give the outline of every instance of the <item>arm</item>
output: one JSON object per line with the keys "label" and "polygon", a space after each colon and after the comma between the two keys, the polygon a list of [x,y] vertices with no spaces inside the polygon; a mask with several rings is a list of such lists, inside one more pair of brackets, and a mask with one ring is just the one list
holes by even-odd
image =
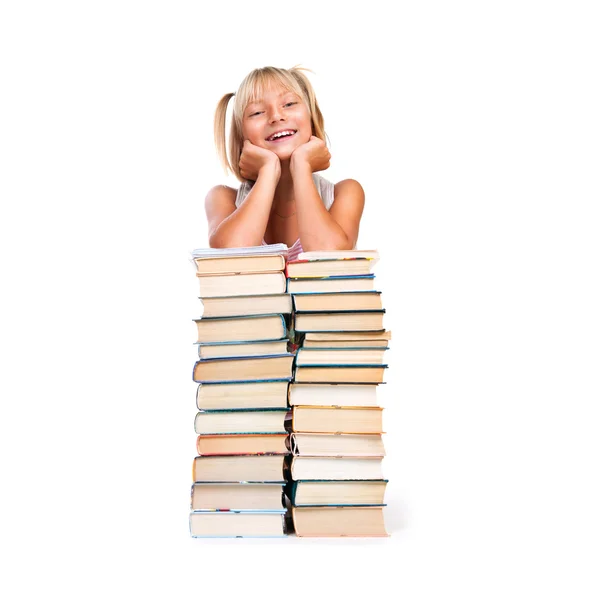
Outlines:
{"label": "arm", "polygon": [[277,183],[276,173],[270,169],[261,169],[255,183],[248,196],[240,206],[235,208],[236,190],[225,186],[216,186],[208,194],[205,201],[205,206],[209,229],[209,241],[210,247],[222,248],[229,247],[244,247],[260,245],[263,241]]}
{"label": "arm", "polygon": [[296,204],[296,208],[300,240],[304,251],[319,250],[346,250],[354,248],[358,237],[359,225],[364,206],[364,191],[360,184],[352,178],[342,181],[335,185],[334,200],[329,212],[325,207],[316,189],[312,176],[312,169],[308,162],[294,160],[291,167]]}

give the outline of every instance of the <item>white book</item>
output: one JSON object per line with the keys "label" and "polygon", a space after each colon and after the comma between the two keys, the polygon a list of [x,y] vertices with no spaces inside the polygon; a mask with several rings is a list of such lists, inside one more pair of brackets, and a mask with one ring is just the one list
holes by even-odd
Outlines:
{"label": "white book", "polygon": [[287,244],[273,244],[266,245],[247,247],[219,248],[204,248],[194,249],[191,253],[191,259],[217,256],[221,257],[240,256],[263,255],[273,255],[280,254],[287,255],[288,249]]}

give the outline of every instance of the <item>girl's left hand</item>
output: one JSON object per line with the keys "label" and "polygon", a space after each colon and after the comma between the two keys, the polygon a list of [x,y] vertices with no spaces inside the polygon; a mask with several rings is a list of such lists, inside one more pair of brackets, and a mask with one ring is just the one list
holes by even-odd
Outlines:
{"label": "girl's left hand", "polygon": [[324,141],[315,136],[311,136],[310,140],[306,143],[298,147],[292,154],[290,164],[292,167],[297,163],[304,163],[310,166],[312,172],[321,171],[328,169],[330,164],[331,155]]}

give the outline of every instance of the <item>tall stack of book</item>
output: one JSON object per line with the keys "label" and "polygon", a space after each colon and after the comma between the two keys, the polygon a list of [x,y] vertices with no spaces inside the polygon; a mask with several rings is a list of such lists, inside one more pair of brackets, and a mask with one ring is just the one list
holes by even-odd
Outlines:
{"label": "tall stack of book", "polygon": [[285,263],[288,247],[280,244],[253,248],[205,249],[193,251],[192,257],[196,267],[203,313],[196,321],[197,329],[198,358],[193,371],[193,380],[198,383],[196,425],[198,456],[194,458],[191,497],[190,528],[192,537],[272,537],[286,535],[284,488],[286,481],[285,460],[289,450],[288,431],[291,414],[287,403],[288,387],[292,377],[294,355],[288,351],[288,332],[292,311],[292,297],[286,293]]}
{"label": "tall stack of book", "polygon": [[383,515],[384,498],[387,481],[383,476],[381,463],[385,453],[382,437],[382,408],[377,405],[377,386],[384,382],[385,363],[384,359],[391,333],[383,328],[384,310],[380,292],[375,290],[373,268],[379,257],[376,251],[346,251],[342,252],[311,252],[299,254],[297,261],[287,263],[288,290],[293,296],[295,315],[294,327],[299,345],[295,360],[294,382],[290,386],[289,399],[293,412],[291,443],[292,452],[291,477],[287,492],[291,502],[295,532],[299,536],[387,536]]}

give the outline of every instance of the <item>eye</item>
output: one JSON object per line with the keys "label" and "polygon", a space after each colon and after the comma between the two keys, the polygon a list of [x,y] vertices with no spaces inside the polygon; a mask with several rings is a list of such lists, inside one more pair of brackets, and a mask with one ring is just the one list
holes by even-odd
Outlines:
{"label": "eye", "polygon": [[293,101],[289,102],[284,106],[289,106],[297,104],[297,102]]}
{"label": "eye", "polygon": [[255,116],[262,113],[262,111],[258,111],[256,112],[255,112],[249,115],[251,117]]}

